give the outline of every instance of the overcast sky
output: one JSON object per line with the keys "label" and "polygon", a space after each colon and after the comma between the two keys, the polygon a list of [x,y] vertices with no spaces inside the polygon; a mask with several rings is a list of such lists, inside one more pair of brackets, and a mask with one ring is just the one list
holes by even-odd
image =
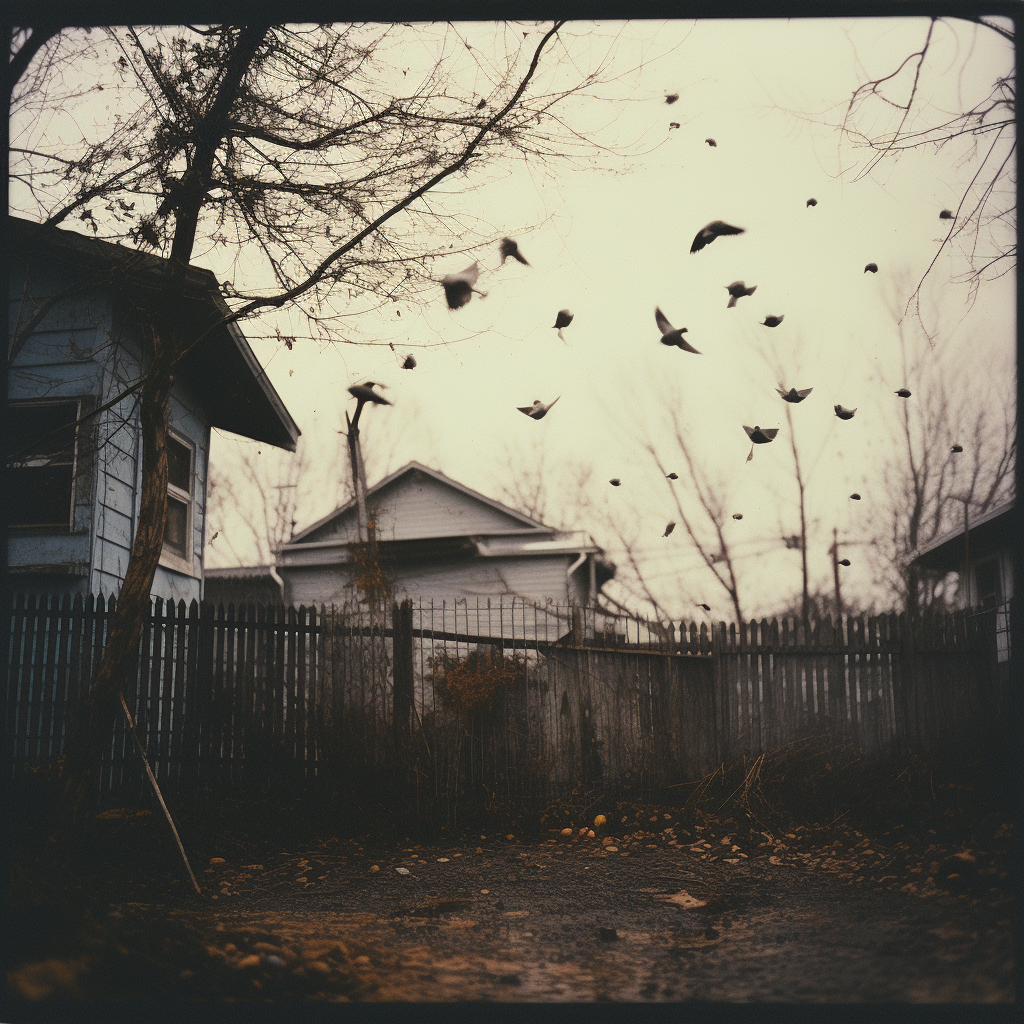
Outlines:
{"label": "overcast sky", "polygon": [[[927,19],[829,20],[572,23],[574,59],[597,62],[612,52],[611,81],[598,100],[572,99],[560,112],[565,122],[617,150],[567,164],[510,163],[490,170],[486,186],[445,197],[445,209],[477,216],[517,240],[531,267],[509,262],[499,270],[493,246],[432,261],[437,278],[479,259],[483,292],[461,310],[448,311],[439,285],[432,304],[390,303],[360,317],[357,345],[279,344],[267,322],[247,321],[242,328],[311,446],[319,478],[335,461],[349,385],[370,378],[387,383],[393,405],[363,414],[364,445],[387,453],[381,472],[416,459],[492,496],[508,469],[506,451],[530,453],[539,435],[549,461],[594,466],[588,497],[624,522],[665,602],[688,618],[693,600],[706,600],[726,618],[728,604],[679,531],[662,540],[665,523],[676,517],[668,484],[642,446],[654,438],[666,463],[684,472],[666,431],[666,409],[675,409],[696,455],[715,473],[742,522],[729,521],[740,547],[746,605],[755,614],[777,610],[800,591],[799,556],[780,539],[798,528],[789,441],[758,446],[751,462],[743,424],[788,429],[772,365],[782,364],[786,386],[815,389],[792,413],[807,468],[813,532],[812,586],[829,584],[831,530],[861,540],[901,385],[895,326],[886,301],[908,292],[926,270],[949,226],[938,213],[956,205],[977,164],[957,164],[964,150],[910,152],[855,182],[868,154],[843,143],[833,128],[855,87],[873,74],[887,74],[924,41]],[[984,285],[971,307],[965,286],[951,284],[967,267],[955,247],[937,260],[923,308],[927,327],[950,340],[955,360],[979,374],[1013,374],[1015,347],[1014,275]],[[961,109],[986,95],[995,77],[1012,70],[1012,46],[987,29],[955,22],[939,28],[923,85],[934,111]],[[845,592],[866,602],[879,597],[865,561],[851,551]],[[700,227],[718,218],[747,229],[691,255],[690,244]],[[696,356],[659,345],[656,305],[699,351]],[[244,441],[215,431],[211,459],[227,472]],[[298,530],[331,510],[332,488],[326,483],[299,516]],[[728,310],[726,285],[739,278],[758,290]],[[561,398],[543,421],[527,419],[515,407]],[[561,307],[576,314],[562,344],[551,327]],[[494,36],[487,26],[458,26],[479,47]],[[402,371],[387,342],[418,360],[415,371]],[[276,323],[301,335],[309,332],[294,310]],[[609,531],[581,522],[621,562]],[[834,418],[834,403],[859,409],[852,422]],[[226,564],[224,549],[212,547],[206,564]],[[768,313],[786,317],[775,330],[760,325]],[[415,74],[417,48],[410,44],[407,63]],[[856,489],[866,499],[854,507],[847,496]],[[197,253],[196,262],[226,273]]]}
{"label": "overcast sky", "polygon": [[[686,600],[704,599],[729,617],[723,595],[679,531],[662,540],[665,523],[676,516],[667,483],[637,441],[664,438],[663,460],[682,472],[665,432],[665,407],[672,402],[699,458],[720,474],[730,503],[745,519],[732,522],[750,611],[771,611],[799,592],[799,558],[780,539],[798,528],[791,458],[782,438],[757,448],[752,462],[742,424],[787,428],[771,365],[782,362],[786,385],[815,390],[792,414],[811,477],[812,585],[829,586],[831,531],[862,540],[895,405],[900,371],[887,295],[906,295],[931,262],[948,225],[937,214],[958,204],[959,189],[976,167],[955,166],[961,152],[913,152],[854,183],[867,157],[819,122],[835,122],[854,88],[872,73],[887,73],[923,42],[926,20],[835,20],[645,22],[599,26],[593,44],[603,50],[617,33],[618,100],[566,108],[564,118],[606,119],[605,139],[631,147],[632,158],[552,169],[513,166],[487,187],[447,204],[481,215],[516,238],[531,267],[508,263],[498,271],[495,250],[481,249],[481,289],[489,293],[457,311],[447,310],[440,288],[432,306],[387,305],[360,335],[417,355],[417,370],[402,372],[389,349],[253,342],[273,382],[324,461],[335,447],[350,384],[365,376],[386,382],[394,408],[370,410],[363,420],[367,447],[378,430],[392,470],[414,458],[492,496],[507,465],[506,450],[529,452],[540,434],[550,463],[564,459],[594,466],[590,500],[616,509],[666,603],[689,617]],[[1012,274],[985,286],[969,309],[966,288],[950,284],[966,267],[956,253],[937,262],[924,311],[928,329],[955,336],[956,361],[1013,372],[1015,346],[1015,292]],[[1010,46],[989,31],[961,24],[939,31],[927,86],[934,107],[956,111],[987,93],[995,76],[1013,66]],[[879,597],[865,559],[851,549],[844,590],[865,603]],[[653,311],[657,304],[702,355],[661,347]],[[696,230],[718,218],[747,230],[689,254]],[[522,417],[515,407],[562,396],[543,422]],[[738,278],[758,290],[728,310],[725,286]],[[576,314],[562,344],[550,326],[561,307]],[[466,256],[436,261],[436,275],[464,269]],[[227,460],[235,443],[215,438],[213,459]],[[852,422],[835,419],[834,403],[859,409]],[[615,538],[584,522],[616,558]],[[775,330],[760,325],[767,313],[786,317]],[[330,509],[321,506],[300,517],[299,528]]]}

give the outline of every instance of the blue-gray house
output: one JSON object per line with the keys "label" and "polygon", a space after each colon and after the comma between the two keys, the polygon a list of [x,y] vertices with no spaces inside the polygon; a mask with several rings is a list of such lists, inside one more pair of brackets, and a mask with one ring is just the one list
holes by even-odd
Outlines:
{"label": "blue-gray house", "polygon": [[[8,403],[4,443],[7,471],[3,498],[8,528],[7,561],[11,588],[17,591],[116,594],[124,577],[139,512],[141,489],[141,442],[136,395],[148,358],[150,312],[165,260],[73,232],[9,217],[7,223],[9,286]],[[294,452],[299,431],[236,324],[216,324],[229,310],[211,271],[189,267],[185,303],[198,331],[212,327],[206,339],[181,362],[171,396],[167,524],[162,555],[152,589],[153,596],[186,601],[203,598],[206,494],[211,427],[216,427]]]}

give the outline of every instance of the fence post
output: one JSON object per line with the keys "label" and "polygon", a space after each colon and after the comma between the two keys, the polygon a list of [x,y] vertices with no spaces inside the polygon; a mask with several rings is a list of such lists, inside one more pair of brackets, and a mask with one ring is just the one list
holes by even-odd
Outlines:
{"label": "fence post", "polygon": [[413,697],[413,685],[412,601],[407,599],[399,606],[397,602],[392,605],[393,634],[393,734],[396,751],[401,755],[409,745],[410,725]]}

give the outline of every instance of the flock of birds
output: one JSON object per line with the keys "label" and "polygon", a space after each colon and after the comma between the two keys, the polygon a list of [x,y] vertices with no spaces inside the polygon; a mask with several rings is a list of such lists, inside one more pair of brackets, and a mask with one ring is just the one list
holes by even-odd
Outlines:
{"label": "flock of birds", "polygon": [[[480,273],[479,261],[475,261],[462,271],[445,275],[440,280],[449,310],[457,310],[469,303],[474,293],[485,298],[487,294],[476,287]],[[699,230],[691,243],[690,253],[695,254],[719,238],[743,234],[745,229],[716,219]],[[699,351],[683,337],[688,328],[675,328],[661,310],[655,307],[655,319],[663,345],[698,355]],[[393,404],[373,389],[386,386],[376,381],[367,381],[347,389],[358,401],[356,419],[365,403],[388,405]],[[762,428],[756,424],[742,426],[752,444],[746,462],[752,459],[755,445],[772,443],[780,428]],[[525,266],[530,266],[515,240],[505,236],[499,243],[500,267],[510,258]],[[757,285],[748,286],[742,279],[725,286],[729,296],[727,308],[733,308],[741,298],[753,295]],[[538,399],[528,406],[517,407],[518,411],[535,420],[542,420],[559,400],[560,395],[547,404]],[[814,388],[799,389],[781,384],[775,389],[784,401],[797,404],[805,400]],[[569,309],[560,309],[553,325],[560,339],[565,342],[563,330],[572,323],[574,315]],[[850,421],[858,411],[835,403],[833,412],[839,420]],[[767,314],[761,325],[774,329],[784,321],[784,315]],[[411,370],[418,364],[410,353],[401,360],[401,368]],[[909,399],[912,393],[907,387],[902,387],[893,393],[902,399]],[[878,273],[878,264],[871,262],[864,267],[864,273]],[[668,522],[662,537],[670,537],[675,527],[675,522]],[[954,214],[946,208],[939,213],[940,219],[954,219]],[[678,99],[678,94],[670,94],[664,99],[669,105]],[[806,208],[817,207],[817,199],[808,198]],[[712,137],[704,140],[710,148],[718,145]],[[956,444],[950,449],[954,453],[963,452],[962,445]],[[618,477],[608,481],[615,488],[622,484]],[[678,480],[678,474],[671,472],[666,475],[669,480]],[[732,519],[742,521],[743,513],[734,513]],[[861,501],[861,494],[852,493],[850,499]],[[848,567],[851,563],[847,558],[837,563]],[[679,127],[672,121],[670,128]]]}

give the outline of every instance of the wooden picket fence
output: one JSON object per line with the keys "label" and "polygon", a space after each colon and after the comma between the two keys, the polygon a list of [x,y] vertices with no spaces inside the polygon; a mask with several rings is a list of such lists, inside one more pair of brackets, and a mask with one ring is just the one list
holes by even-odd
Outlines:
{"label": "wooden picket fence", "polygon": [[[412,802],[452,820],[466,802],[503,802],[509,806],[558,798],[583,786],[649,795],[705,775],[725,760],[768,752],[807,735],[826,735],[868,754],[950,747],[1002,714],[1009,702],[1007,674],[997,671],[997,618],[1008,611],[932,615],[913,621],[894,615],[800,624],[789,620],[726,625],[649,623],[582,607],[538,606],[518,600],[452,604],[421,601],[370,610],[363,606],[303,608],[153,604],[124,693],[157,778],[170,796],[185,800],[204,788],[224,793],[251,786],[334,786],[358,801]],[[115,599],[18,595],[2,618],[7,659],[3,770],[8,783],[31,773],[55,771],[81,698],[102,656]],[[139,758],[120,720],[104,765],[97,799],[106,804],[146,800]]]}

